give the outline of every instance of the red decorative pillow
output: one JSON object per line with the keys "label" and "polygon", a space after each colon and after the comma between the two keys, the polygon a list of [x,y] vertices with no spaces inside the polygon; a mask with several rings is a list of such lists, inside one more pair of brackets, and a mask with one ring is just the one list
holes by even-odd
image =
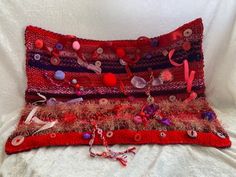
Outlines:
{"label": "red decorative pillow", "polygon": [[[121,152],[113,152],[108,145],[115,144],[194,144],[217,147],[229,147],[231,143],[227,134],[220,124],[215,113],[208,104],[204,93],[205,89],[203,67],[204,67],[202,47],[203,27],[201,19],[196,19],[167,34],[152,38],[140,37],[136,40],[123,40],[103,41],[82,39],[71,35],[63,35],[55,33],[33,26],[27,26],[25,33],[26,57],[27,89],[25,93],[26,104],[21,114],[20,120],[16,129],[6,142],[6,153],[11,154],[45,146],[78,145],[82,144],[90,146],[90,153],[92,157],[99,156],[119,160],[124,166],[127,162],[122,155],[129,152],[134,153],[135,148],[129,148]],[[93,152],[92,148],[94,144],[103,144],[107,149],[103,152]]]}

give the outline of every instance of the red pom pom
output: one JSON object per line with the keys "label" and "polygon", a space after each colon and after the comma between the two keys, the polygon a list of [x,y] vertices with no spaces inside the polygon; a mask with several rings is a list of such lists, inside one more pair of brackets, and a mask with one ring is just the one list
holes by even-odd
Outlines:
{"label": "red pom pom", "polygon": [[117,48],[116,50],[116,54],[119,58],[123,58],[126,54],[124,49],[122,48]]}
{"label": "red pom pom", "polygon": [[117,82],[116,76],[112,73],[106,73],[108,74],[104,74],[103,77],[103,83],[107,86],[113,87],[116,86]]}
{"label": "red pom pom", "polygon": [[35,42],[35,47],[39,49],[41,49],[43,46],[43,40],[39,39],[38,38]]}

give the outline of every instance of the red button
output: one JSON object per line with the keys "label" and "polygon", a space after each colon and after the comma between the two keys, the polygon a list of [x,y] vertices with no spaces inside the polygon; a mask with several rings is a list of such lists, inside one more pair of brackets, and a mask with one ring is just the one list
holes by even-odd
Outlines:
{"label": "red button", "polygon": [[140,134],[138,132],[136,135],[135,133],[134,140],[138,142],[142,139],[142,138]]}
{"label": "red button", "polygon": [[50,60],[51,64],[56,66],[59,65],[61,60],[59,59],[61,58],[56,57],[52,57]]}

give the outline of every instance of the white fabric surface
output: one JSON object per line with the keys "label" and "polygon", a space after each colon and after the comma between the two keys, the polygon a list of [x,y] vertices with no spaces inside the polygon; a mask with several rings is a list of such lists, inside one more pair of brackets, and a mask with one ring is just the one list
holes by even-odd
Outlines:
{"label": "white fabric surface", "polygon": [[[191,177],[213,176],[215,177],[236,176],[236,111],[235,107],[236,99],[236,29],[236,0],[210,0],[206,1],[172,0],[118,0],[114,1],[108,0],[93,1],[89,0],[40,0],[36,1],[26,0],[0,0],[0,97],[0,170],[0,176],[7,177],[39,177],[110,176],[127,176],[136,177],[140,176]],[[183,24],[198,17],[202,17],[205,26],[204,37],[205,73],[208,99],[213,106],[217,108],[217,112],[229,134],[233,143],[230,149],[221,149],[184,145],[148,145],[138,146],[137,154],[133,157],[129,157],[128,167],[122,168],[119,163],[107,160],[91,159],[88,155],[88,146],[45,148],[8,156],[4,151],[4,144],[7,138],[13,130],[18,120],[18,114],[24,103],[24,91],[26,87],[25,66],[24,30],[26,25],[31,24],[61,33],[77,35],[84,38],[101,39],[119,39],[136,38],[142,35],[155,36],[168,32]],[[122,149],[127,146],[114,145],[114,149]]]}

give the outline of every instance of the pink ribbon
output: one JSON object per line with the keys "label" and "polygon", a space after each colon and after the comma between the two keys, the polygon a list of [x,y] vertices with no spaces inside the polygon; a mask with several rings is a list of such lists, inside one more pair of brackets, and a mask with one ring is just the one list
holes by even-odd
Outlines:
{"label": "pink ribbon", "polygon": [[173,49],[169,52],[168,56],[170,63],[174,66],[178,67],[184,65],[184,73],[185,81],[187,84],[187,92],[191,94],[190,95],[185,101],[186,102],[188,102],[196,98],[197,97],[197,93],[193,92],[191,92],[192,90],[192,85],[195,75],[196,72],[193,70],[192,69],[189,75],[189,64],[187,59],[186,59],[181,63],[176,63],[176,62],[172,60],[173,55],[175,51],[175,49]]}

